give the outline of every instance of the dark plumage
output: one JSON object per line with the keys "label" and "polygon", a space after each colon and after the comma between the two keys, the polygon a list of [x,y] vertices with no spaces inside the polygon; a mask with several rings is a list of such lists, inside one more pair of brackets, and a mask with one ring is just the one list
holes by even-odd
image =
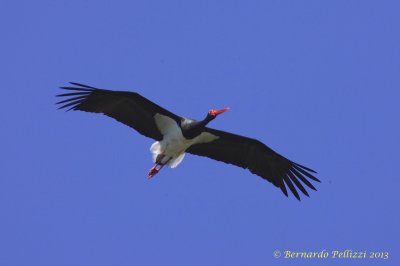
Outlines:
{"label": "dark plumage", "polygon": [[203,132],[219,137],[211,142],[193,144],[185,151],[195,155],[203,156],[250,170],[252,173],[262,177],[281,189],[284,194],[288,196],[286,185],[297,199],[301,200],[297,188],[306,196],[310,196],[304,186],[316,190],[309,180],[321,182],[313,175],[316,171],[291,161],[277,153],[258,140],[206,127],[206,125],[216,117],[209,112],[204,120],[198,121],[187,119],[176,115],[134,92],[104,90],[81,84],[71,82],[75,87],[60,87],[71,92],[57,95],[59,97],[68,97],[59,102],[59,109],[68,108],[67,110],[78,110],[97,113],[102,113],[119,121],[131,127],[143,135],[161,142],[164,136],[160,131],[154,118],[156,114],[166,116],[174,120],[182,131],[183,136],[187,139],[193,139]]}

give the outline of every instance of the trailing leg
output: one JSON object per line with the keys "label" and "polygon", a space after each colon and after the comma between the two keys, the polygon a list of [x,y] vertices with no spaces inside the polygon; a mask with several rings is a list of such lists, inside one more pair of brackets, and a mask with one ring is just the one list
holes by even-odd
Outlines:
{"label": "trailing leg", "polygon": [[157,161],[153,167],[149,170],[148,175],[148,179],[150,179],[160,171],[172,158],[171,156],[165,163],[161,163],[162,158],[163,158],[164,158],[165,155],[162,155],[162,157],[160,160],[158,160],[159,158],[157,157]]}

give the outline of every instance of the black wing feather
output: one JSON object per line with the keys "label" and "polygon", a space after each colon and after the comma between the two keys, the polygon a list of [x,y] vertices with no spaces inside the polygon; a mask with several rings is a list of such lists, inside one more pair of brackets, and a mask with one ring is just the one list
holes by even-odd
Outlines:
{"label": "black wing feather", "polygon": [[290,171],[305,184],[310,188],[316,191],[316,188],[307,180],[305,176],[304,176],[295,169],[293,168],[291,168]]}
{"label": "black wing feather", "polygon": [[[307,172],[297,165],[292,166],[299,171],[304,175],[305,175],[311,179],[315,181],[320,182],[320,180],[315,177],[311,174]],[[304,167],[302,167],[305,169],[308,169]]]}
{"label": "black wing feather", "polygon": [[90,86],[74,82],[69,83],[79,87],[61,87],[61,89],[72,91],[75,92],[59,94],[57,97],[70,97],[59,102],[56,104],[65,104],[58,108],[60,109],[70,107],[68,110],[78,110],[97,113],[102,113],[119,121],[133,128],[143,135],[158,140],[162,140],[162,135],[159,131],[154,121],[154,115],[157,113],[168,116],[180,123],[181,118],[147,99],[135,92],[117,91],[113,91],[95,88]]}
{"label": "black wing feather", "polygon": [[285,175],[282,175],[283,178],[285,182],[288,186],[289,188],[297,199],[300,201],[300,197],[290,178],[288,178],[288,176],[284,174]]}
{"label": "black wing feather", "polygon": [[95,89],[96,91],[97,88],[87,85],[82,84],[80,83],[74,82],[70,82],[70,84],[80,87],[82,87],[90,89]]}
{"label": "black wing feather", "polygon": [[73,100],[83,99],[87,97],[86,95],[82,95],[80,96],[76,96],[78,97],[69,98],[58,102],[55,104],[60,104],[66,102],[75,101]]}
{"label": "black wing feather", "polygon": [[[187,152],[196,155],[208,157],[220,161],[238,166],[249,170],[254,174],[258,175],[280,188],[283,193],[288,196],[286,185],[298,200],[301,200],[296,187],[308,197],[308,193],[299,181],[300,180],[311,189],[316,190],[314,186],[308,181],[306,177],[318,182],[321,182],[310,173],[316,173],[315,171],[302,165],[293,162],[280,155],[261,142],[257,140],[209,128],[205,128],[206,131],[220,138],[208,143],[196,144],[188,148]],[[56,103],[62,105],[59,109],[70,107],[68,110],[78,110],[97,113],[102,113],[119,121],[133,128],[143,135],[160,141],[163,138],[154,121],[154,115],[157,113],[171,117],[179,124],[182,118],[159,106],[135,92],[115,91],[100,89],[90,86],[74,82],[69,82],[73,85],[78,87],[60,87],[71,92],[57,95],[57,97],[69,97]]]}
{"label": "black wing feather", "polygon": [[288,170],[287,174],[290,178],[303,193],[304,194],[307,196],[309,196],[308,192],[306,190],[297,178],[289,171]]}
{"label": "black wing feather", "polygon": [[196,155],[208,157],[212,159],[235,165],[245,169],[249,169],[252,173],[262,177],[281,189],[282,192],[287,196],[287,190],[285,184],[289,188],[296,198],[300,200],[296,187],[307,196],[309,196],[307,192],[299,181],[299,179],[310,188],[315,190],[315,187],[305,178],[307,177],[315,181],[321,182],[309,172],[316,173],[311,169],[291,161],[277,153],[261,142],[257,140],[222,131],[209,128],[205,128],[205,131],[219,137],[219,138],[211,142],[196,144],[188,148],[187,152]]}

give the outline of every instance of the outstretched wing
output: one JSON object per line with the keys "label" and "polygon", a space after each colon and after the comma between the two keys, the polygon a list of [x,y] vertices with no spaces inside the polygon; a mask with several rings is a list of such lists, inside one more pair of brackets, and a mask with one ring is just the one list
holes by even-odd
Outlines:
{"label": "outstretched wing", "polygon": [[70,108],[66,110],[79,110],[88,112],[101,113],[113,118],[136,130],[144,136],[158,140],[162,140],[162,135],[155,124],[154,117],[157,113],[170,117],[179,123],[181,118],[147,99],[135,92],[115,91],[100,89],[77,83],[69,83],[77,87],[61,87],[61,89],[67,90],[72,92],[65,93],[57,95],[57,97],[66,97],[68,98],[56,103],[61,105],[58,109]]}
{"label": "outstretched wing", "polygon": [[316,190],[307,178],[319,182],[321,181],[310,173],[317,173],[311,169],[291,161],[277,153],[258,140],[245,137],[209,128],[204,130],[220,138],[211,142],[196,144],[188,148],[187,152],[196,155],[208,157],[212,159],[235,165],[245,169],[249,169],[252,173],[262,177],[281,189],[284,194],[288,197],[287,186],[299,201],[300,197],[296,187],[307,196],[309,195],[302,183],[311,189]]}

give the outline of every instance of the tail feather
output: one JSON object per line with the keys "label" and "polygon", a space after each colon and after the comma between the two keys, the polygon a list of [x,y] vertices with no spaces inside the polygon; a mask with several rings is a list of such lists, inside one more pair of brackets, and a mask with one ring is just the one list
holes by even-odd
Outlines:
{"label": "tail feather", "polygon": [[184,159],[185,153],[181,153],[178,157],[172,159],[168,162],[168,166],[172,168],[174,168],[178,166],[182,161]]}
{"label": "tail feather", "polygon": [[[162,157],[161,163],[166,164],[170,167],[173,168],[177,167],[182,161],[185,155],[185,153],[184,152],[176,156],[172,156],[168,154],[167,153],[163,159]],[[152,154],[152,159],[154,163],[157,163],[157,157],[161,154],[162,154],[165,149],[163,147],[162,142],[157,141],[151,145],[150,150]]]}
{"label": "tail feather", "polygon": [[150,150],[152,154],[152,158],[154,163],[156,163],[156,159],[158,155],[162,153],[161,144],[158,140],[157,142],[153,143],[150,148]]}

